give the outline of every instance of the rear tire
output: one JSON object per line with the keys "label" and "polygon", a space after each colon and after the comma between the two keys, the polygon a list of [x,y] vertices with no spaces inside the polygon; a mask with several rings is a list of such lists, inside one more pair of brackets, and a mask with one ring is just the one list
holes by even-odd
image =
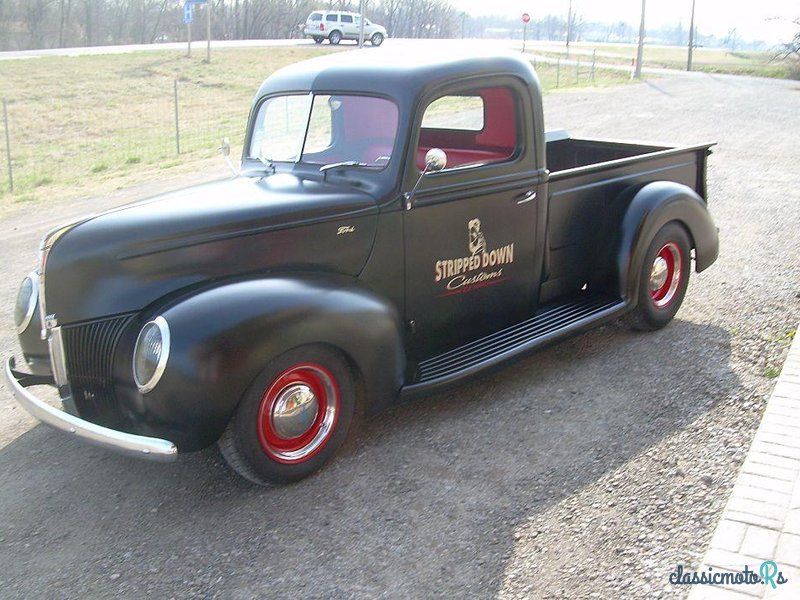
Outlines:
{"label": "rear tire", "polygon": [[344,442],[353,419],[356,395],[351,371],[347,363],[338,353],[321,346],[303,346],[290,351],[273,360],[258,375],[245,393],[233,417],[218,443],[221,452],[232,469],[245,478],[259,485],[287,483],[307,477],[323,466]]}
{"label": "rear tire", "polygon": [[624,317],[625,323],[633,329],[643,331],[653,331],[664,327],[672,320],[680,307],[685,295],[688,284],[691,264],[691,243],[685,229],[676,222],[670,222],[660,229],[649,246],[642,265],[636,308]]}
{"label": "rear tire", "polygon": [[330,44],[334,45],[338,45],[341,41],[342,37],[341,33],[337,31],[332,31],[329,36],[329,40]]}
{"label": "rear tire", "polygon": [[317,44],[321,44],[324,38],[320,36],[313,36],[313,41]]}
{"label": "rear tire", "polygon": [[371,45],[376,47],[380,46],[383,42],[384,38],[383,34],[376,32],[371,38]]}

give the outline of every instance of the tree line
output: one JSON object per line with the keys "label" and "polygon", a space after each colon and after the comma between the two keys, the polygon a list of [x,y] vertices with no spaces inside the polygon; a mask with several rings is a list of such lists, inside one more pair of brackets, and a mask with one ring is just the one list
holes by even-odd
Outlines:
{"label": "tree line", "polygon": [[[144,44],[165,41],[182,41],[186,39],[186,26],[183,21],[183,3],[179,0],[0,0],[0,50],[13,50],[123,44]],[[320,9],[358,11],[358,1],[338,0],[210,0],[212,9],[212,39],[274,39],[302,37],[302,27],[311,11]],[[463,23],[460,13],[446,0],[369,0],[364,11],[368,18],[385,26],[392,37],[421,38],[428,37],[447,38],[461,35]],[[195,26],[203,32],[192,37],[203,39],[205,30],[205,6],[195,6]]]}
{"label": "tree line", "polygon": [[[183,0],[0,0],[0,51],[83,46],[126,44],[144,44],[167,41],[185,41],[187,33],[183,18]],[[385,26],[391,37],[413,38],[496,37],[521,39],[523,33],[519,16],[498,15],[475,18],[456,8],[447,0],[366,0],[366,17]],[[212,7],[212,39],[277,39],[302,37],[302,27],[311,12],[319,9],[358,11],[359,0],[209,0]],[[572,23],[568,26],[566,15],[534,14],[527,28],[527,39],[565,40],[569,28],[571,41],[632,42],[636,40],[638,29],[623,21],[608,23],[587,22],[576,12],[572,12]],[[676,25],[648,29],[648,40],[654,43],[683,45],[688,38],[688,30],[679,21]],[[195,9],[195,39],[205,39],[205,6]],[[696,43],[712,46],[725,45],[727,41],[710,36],[695,35]],[[797,57],[797,36],[785,48],[789,56]],[[755,42],[749,49],[763,49]]]}

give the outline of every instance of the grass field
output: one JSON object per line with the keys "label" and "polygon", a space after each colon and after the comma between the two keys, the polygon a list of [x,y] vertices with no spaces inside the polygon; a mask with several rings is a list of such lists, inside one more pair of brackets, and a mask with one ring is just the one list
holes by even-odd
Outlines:
{"label": "grass field", "polygon": [[[14,193],[10,192],[4,146],[0,151],[0,216],[20,204],[83,195],[97,195],[138,182],[206,168],[213,161],[222,162],[215,152],[223,137],[229,137],[233,145],[232,156],[239,156],[250,103],[261,82],[276,69],[302,59],[340,50],[327,47],[228,49],[215,51],[210,65],[173,51],[74,57],[53,57],[0,62],[0,92],[7,100],[14,184]],[[593,79],[587,64],[580,70],[563,68],[558,80],[555,65],[537,66],[544,89],[582,85],[607,85],[627,81],[625,73],[597,70]],[[175,107],[176,90],[179,110],[180,154],[176,145]]]}
{"label": "grass field", "polygon": [[[773,60],[773,54],[764,52],[731,52],[724,49],[695,48],[693,55],[693,70],[714,73],[725,73],[780,78],[789,78],[792,73],[792,65],[787,61]],[[637,47],[633,44],[604,44],[578,43],[572,44],[569,58],[573,59],[577,56],[590,57],[596,50],[596,59],[598,63],[628,65],[636,57]],[[647,67],[677,69],[682,70],[686,69],[688,49],[684,47],[645,46],[643,64]],[[529,53],[555,58],[557,57],[568,58],[564,44],[537,44],[528,49]]]}

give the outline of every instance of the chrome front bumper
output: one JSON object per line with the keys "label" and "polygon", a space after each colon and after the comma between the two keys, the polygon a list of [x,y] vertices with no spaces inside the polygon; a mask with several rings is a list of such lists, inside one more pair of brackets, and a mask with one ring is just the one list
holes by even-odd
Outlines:
{"label": "chrome front bumper", "polygon": [[177,447],[171,441],[121,432],[94,424],[55,408],[37,398],[26,389],[26,387],[53,382],[51,378],[29,375],[15,371],[15,358],[10,356],[5,366],[5,375],[17,400],[29,413],[42,422],[62,431],[74,434],[92,444],[131,456],[157,461],[166,462],[175,460],[177,456]]}

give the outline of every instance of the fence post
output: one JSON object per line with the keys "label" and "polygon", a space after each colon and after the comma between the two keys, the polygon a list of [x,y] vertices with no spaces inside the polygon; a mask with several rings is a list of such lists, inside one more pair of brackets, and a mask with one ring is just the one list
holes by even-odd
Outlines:
{"label": "fence post", "polygon": [[175,126],[176,151],[179,156],[181,152],[180,147],[180,139],[179,118],[178,95],[178,83],[177,79],[174,79],[174,104]]}
{"label": "fence post", "polygon": [[580,57],[576,55],[576,84],[580,84]]}
{"label": "fence post", "polygon": [[556,84],[556,88],[558,88],[560,84],[560,57],[558,57],[557,60],[557,73]]}
{"label": "fence post", "polygon": [[595,82],[595,76],[596,54],[596,49],[594,49],[593,52],[592,58],[591,79],[593,85]]}
{"label": "fence post", "polygon": [[4,97],[2,101],[3,107],[3,115],[5,136],[6,148],[6,154],[8,170],[9,189],[12,194],[14,190],[13,179],[13,175],[11,155],[10,139],[8,118],[7,109],[7,101]]}

